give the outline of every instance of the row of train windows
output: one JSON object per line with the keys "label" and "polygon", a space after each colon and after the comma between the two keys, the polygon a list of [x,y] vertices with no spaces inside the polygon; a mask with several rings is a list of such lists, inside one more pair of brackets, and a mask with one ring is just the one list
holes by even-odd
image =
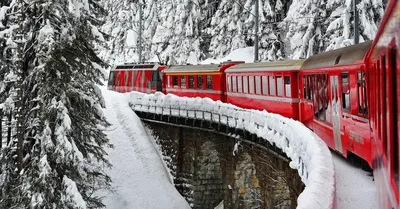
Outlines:
{"label": "row of train windows", "polygon": [[[137,75],[138,75],[138,71],[127,71],[124,72],[124,77],[122,83],[121,80],[122,71],[119,71],[117,75],[117,77],[115,80],[115,76],[117,72],[118,71],[112,71],[109,76],[108,85],[113,85],[115,84],[117,86],[127,86],[129,85],[129,78],[131,79],[130,85],[133,86]],[[162,81],[161,73],[158,71],[151,71],[151,81],[155,81],[160,82]],[[130,77],[129,76],[129,72],[131,72],[131,76]],[[144,77],[143,80],[144,82]]]}
{"label": "row of train windows", "polygon": [[203,86],[204,80],[204,76],[206,80],[206,89],[213,89],[212,75],[209,75],[205,76],[201,75],[193,76],[195,75],[191,75],[189,76],[168,76],[168,84],[167,82],[168,87],[179,88],[198,89],[204,89],[204,84]]}
{"label": "row of train windows", "polygon": [[[327,115],[332,114],[329,112],[327,112],[328,108],[328,74],[316,74],[314,75],[306,75],[303,77],[304,89],[304,98],[307,100],[313,101],[314,106],[315,116],[316,117],[324,121],[328,119]],[[358,111],[360,115],[364,116],[368,115],[366,91],[366,86],[365,71],[357,71],[357,91]],[[349,72],[344,72],[340,74],[341,84],[341,104],[343,109],[349,111],[351,110],[350,95],[350,91]]]}
{"label": "row of train windows", "polygon": [[229,76],[227,80],[227,87],[229,92],[247,93],[254,94],[259,94],[275,96],[275,95],[280,96],[284,96],[284,91],[286,97],[291,97],[290,78],[289,76]]}
{"label": "row of train windows", "polygon": [[399,141],[398,118],[399,105],[397,102],[397,97],[399,93],[397,86],[400,81],[397,78],[396,73],[398,66],[396,59],[398,55],[397,47],[394,47],[389,50],[390,56],[384,55],[374,64],[374,77],[371,77],[371,85],[376,87],[375,94],[372,94],[374,103],[371,118],[377,123],[375,126],[378,130],[380,139],[383,140],[383,145],[390,168],[393,172],[395,182],[398,188],[399,186],[399,152],[398,145]]}

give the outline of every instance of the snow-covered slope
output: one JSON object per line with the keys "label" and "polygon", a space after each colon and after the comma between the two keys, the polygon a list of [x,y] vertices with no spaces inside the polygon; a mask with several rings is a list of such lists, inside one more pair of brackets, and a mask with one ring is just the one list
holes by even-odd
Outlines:
{"label": "snow-covered slope", "polygon": [[106,194],[105,203],[108,209],[179,209],[190,208],[188,204],[175,188],[167,171],[153,144],[140,120],[128,105],[127,99],[126,95],[106,90],[106,87],[101,87],[107,106],[104,110],[104,114],[112,125],[106,132],[115,148],[108,150],[109,154],[109,158],[113,166],[109,173],[113,181],[112,186],[115,192]]}

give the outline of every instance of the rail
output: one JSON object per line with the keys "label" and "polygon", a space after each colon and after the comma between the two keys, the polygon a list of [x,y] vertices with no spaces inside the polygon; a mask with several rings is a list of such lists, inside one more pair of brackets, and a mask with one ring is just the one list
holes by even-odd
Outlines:
{"label": "rail", "polygon": [[232,128],[245,130],[263,139],[265,143],[273,144],[284,152],[292,160],[289,164],[291,168],[297,169],[302,181],[306,186],[302,193],[298,196],[298,209],[325,208],[329,209],[334,208],[335,194],[335,186],[334,171],[332,159],[330,152],[325,143],[317,136],[300,122],[275,114],[264,111],[242,109],[233,105],[223,103],[219,101],[215,102],[207,98],[182,98],[171,94],[165,95],[158,92],[154,94],[145,94],[137,92],[131,92],[129,103],[132,109],[135,111],[145,112],[160,115],[171,116],[189,119],[207,120],[218,124],[222,124]]}

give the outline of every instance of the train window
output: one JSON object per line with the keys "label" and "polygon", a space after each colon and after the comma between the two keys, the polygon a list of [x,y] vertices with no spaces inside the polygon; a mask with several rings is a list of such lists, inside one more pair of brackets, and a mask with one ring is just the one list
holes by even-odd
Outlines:
{"label": "train window", "polygon": [[207,87],[206,85],[207,89],[213,89],[212,75],[211,77],[211,75],[207,75],[206,80],[207,78]]}
{"label": "train window", "polygon": [[397,85],[399,81],[396,78],[397,62],[396,64],[397,54],[397,49],[392,47],[391,52],[391,56],[392,84],[391,89],[392,87],[392,119],[391,123],[393,124],[392,135],[392,142],[393,140],[392,147],[393,147],[392,160],[391,160],[394,172],[394,179],[397,186],[399,189],[399,147],[398,124],[398,109],[397,96],[398,94]]}
{"label": "train window", "polygon": [[342,108],[346,110],[350,110],[350,89],[349,80],[349,76],[348,72],[344,72],[346,73],[341,73],[342,89]]}
{"label": "train window", "polygon": [[121,72],[121,70],[118,74],[117,72],[117,76],[116,83],[115,81],[116,86],[120,86]]}
{"label": "train window", "polygon": [[320,76],[320,82],[319,95],[320,103],[319,107],[320,107],[319,119],[323,121],[330,122],[329,115],[330,117],[328,110],[328,76],[327,74],[323,74],[321,75]]}
{"label": "train window", "polygon": [[129,76],[129,71],[125,71],[124,77],[125,79],[124,78],[125,82],[124,80],[124,86],[128,86],[129,77],[128,74]]}
{"label": "train window", "polygon": [[203,89],[203,76],[202,75],[198,75],[197,78],[197,88],[199,89]]}
{"label": "train window", "polygon": [[[382,70],[379,72],[381,76],[380,79],[380,85],[381,99],[379,100],[381,103],[381,110],[380,110],[382,114],[380,114],[381,122],[381,139],[385,140],[384,141],[383,143],[387,145],[388,141],[386,138],[386,129],[385,131],[386,123],[386,112],[387,108],[386,107],[387,103],[386,86],[386,75],[387,71],[386,66],[386,56],[382,56],[381,61],[382,66]],[[384,150],[388,155],[388,149],[387,151],[385,146],[384,148]]]}
{"label": "train window", "polygon": [[186,88],[186,76],[180,76],[180,82],[181,86],[179,87],[183,88]]}
{"label": "train window", "polygon": [[366,86],[365,75],[365,71],[363,70],[357,72],[357,80],[358,104],[358,109],[360,114],[364,116],[367,116],[367,109],[366,90]]}
{"label": "train window", "polygon": [[262,76],[262,84],[261,82],[262,88],[262,94],[267,95],[268,93],[268,83],[267,76]]}
{"label": "train window", "polygon": [[290,78],[289,76],[285,76],[284,79],[285,89],[285,93],[286,97],[291,97],[291,91]]}
{"label": "train window", "polygon": [[188,76],[188,88],[190,89],[194,89],[194,76]]}
{"label": "train window", "polygon": [[308,97],[308,93],[307,95],[308,92],[307,91],[308,85],[307,80],[307,76],[304,75],[303,78],[303,89],[304,99],[307,99]]}
{"label": "train window", "polygon": [[242,91],[242,76],[238,76],[237,79],[238,79],[237,83],[238,91],[240,94]]}
{"label": "train window", "polygon": [[249,76],[249,93],[254,94],[254,76]]}
{"label": "train window", "polygon": [[248,76],[243,76],[242,80],[243,78],[243,93],[248,93]]}
{"label": "train window", "polygon": [[232,77],[231,76],[227,76],[227,91],[230,92],[231,92],[231,81]]}
{"label": "train window", "polygon": [[172,80],[173,88],[178,88],[178,76],[172,76]]}
{"label": "train window", "polygon": [[319,99],[318,88],[319,90],[318,83],[318,75],[311,75],[312,79],[313,89],[314,93],[312,94],[314,95],[313,99],[314,113],[315,118],[320,118],[318,117],[319,115]]}
{"label": "train window", "polygon": [[236,76],[232,76],[232,92],[237,92],[237,81]]}
{"label": "train window", "polygon": [[132,76],[131,85],[134,86],[135,85],[136,75],[136,71],[132,71]]}
{"label": "train window", "polygon": [[261,80],[260,76],[255,76],[255,90],[256,94],[261,94]]}
{"label": "train window", "polygon": [[307,76],[308,78],[307,77],[308,81],[308,100],[312,100],[313,96],[313,93],[312,88],[313,90],[312,76]]}
{"label": "train window", "polygon": [[276,94],[275,91],[275,80],[274,76],[269,76],[269,93],[270,95],[274,95]]}
{"label": "train window", "polygon": [[108,82],[108,86],[114,86],[115,74],[116,72],[115,71],[111,71],[109,75]]}
{"label": "train window", "polygon": [[283,83],[282,76],[278,76],[276,77],[277,83],[277,95],[279,96],[283,96]]}

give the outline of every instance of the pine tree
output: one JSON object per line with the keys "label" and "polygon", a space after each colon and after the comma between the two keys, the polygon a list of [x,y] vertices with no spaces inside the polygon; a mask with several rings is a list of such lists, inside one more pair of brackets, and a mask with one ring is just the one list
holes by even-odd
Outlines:
{"label": "pine tree", "polygon": [[[289,53],[292,54],[291,58],[295,59],[306,58],[315,54],[354,44],[354,16],[352,0],[325,0],[321,1],[303,0],[295,0],[290,7],[288,14],[284,22],[288,26],[288,31],[286,35],[288,42],[286,45],[290,46]],[[369,0],[360,0],[357,5],[360,22],[360,42],[362,42],[373,39],[377,31],[378,25],[383,15],[385,4],[382,0],[373,1]]]}
{"label": "pine tree", "polygon": [[[104,166],[111,166],[106,158],[105,147],[111,146],[102,129],[109,125],[102,113],[104,102],[97,85],[101,84],[102,68],[106,65],[97,55],[96,48],[100,42],[104,42],[103,36],[97,29],[102,23],[101,18],[106,13],[98,0],[41,0],[29,1],[15,0],[7,9],[6,19],[9,39],[0,48],[2,54],[11,54],[10,62],[1,62],[2,71],[16,72],[15,95],[7,95],[7,91],[0,91],[0,98],[14,98],[15,106],[12,110],[17,122],[16,137],[1,152],[2,171],[0,184],[2,192],[0,208],[99,208],[104,206],[95,192],[103,188],[108,188],[111,180],[104,171]],[[0,100],[4,106],[7,100]],[[2,80],[2,86],[7,85]]]}

